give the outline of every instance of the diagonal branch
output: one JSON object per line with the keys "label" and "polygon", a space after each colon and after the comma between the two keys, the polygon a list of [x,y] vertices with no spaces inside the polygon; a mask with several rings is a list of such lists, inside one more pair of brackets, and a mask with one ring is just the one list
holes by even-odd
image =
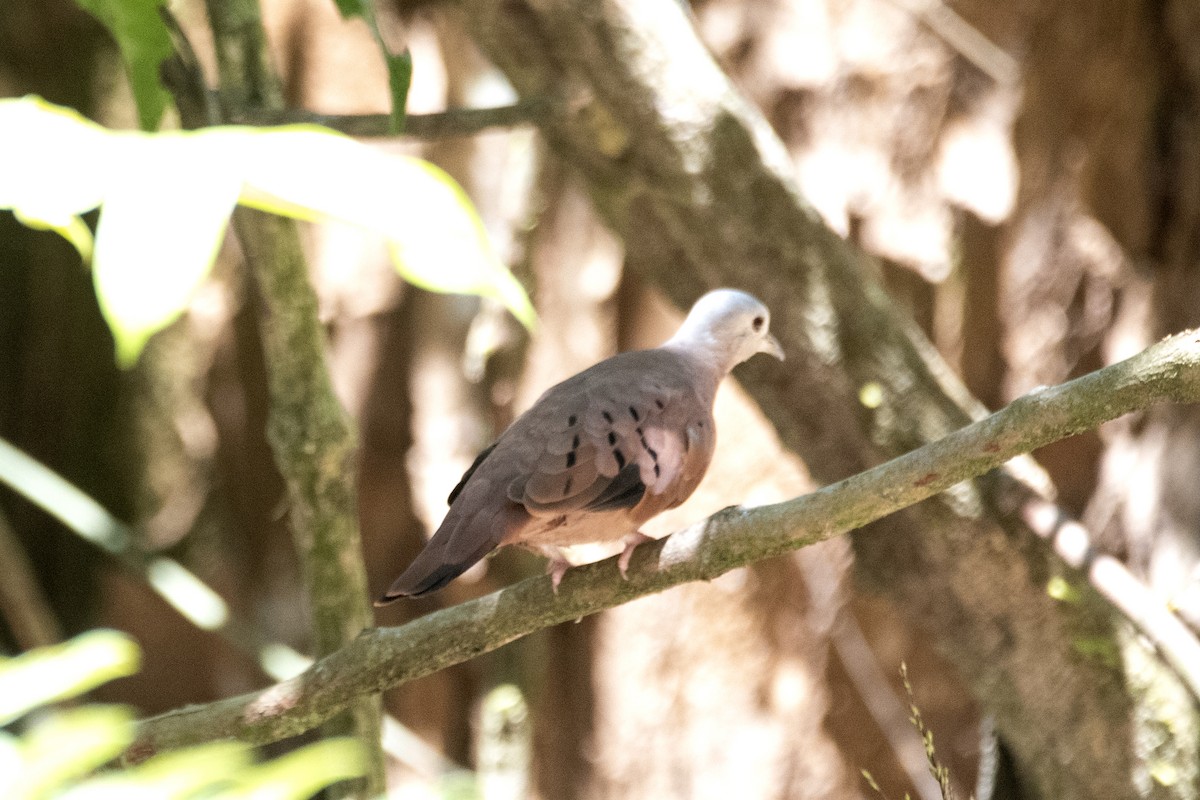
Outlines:
{"label": "diagonal branch", "polygon": [[[772,309],[772,328],[789,354],[787,371],[748,363],[741,373],[784,445],[798,454],[816,478],[831,483],[938,439],[985,414],[878,280],[879,269],[869,256],[828,228],[798,190],[793,159],[763,117],[720,70],[679,3],[632,0],[462,0],[472,35],[523,97],[546,97],[550,111],[537,122],[550,147],[573,166],[600,212],[625,242],[629,268],[685,307],[705,288],[748,286]],[[883,595],[908,621],[928,632],[965,681],[1007,745],[1025,794],[1068,800],[1136,795],[1149,771],[1197,775],[1196,748],[1180,745],[1200,719],[1193,704],[1171,687],[1172,702],[1148,701],[1147,681],[1173,682],[1164,660],[1143,653],[1103,593],[1084,589],[1068,603],[1047,593],[1046,579],[1062,570],[1062,559],[1031,528],[1023,511],[1039,495],[1011,468],[890,517],[853,536],[856,574],[861,584]],[[1188,798],[1189,779],[1157,787],[1165,797]],[[880,402],[867,409],[857,399],[868,387]]]}
{"label": "diagonal branch", "polygon": [[[537,630],[594,613],[689,581],[711,580],[735,568],[840,535],[998,467],[1014,457],[1094,427],[1129,412],[1163,402],[1200,401],[1200,333],[1193,331],[1167,338],[1130,359],[1067,383],[1022,397],[1000,411],[914,451],[805,496],[781,503],[752,509],[732,507],[663,540],[640,547],[632,560],[628,581],[620,581],[612,559],[569,570],[556,597],[546,576],[533,578],[487,596],[431,614],[400,627],[368,630],[346,647],[320,660],[302,675],[257,692],[169,712],[143,721],[127,757],[140,760],[162,750],[224,737],[264,744],[303,732],[323,722],[353,700],[432,673],[490,651]],[[1200,691],[1200,646],[1191,638],[1166,644],[1180,649],[1168,657],[1195,691]]]}
{"label": "diagonal branch", "polygon": [[21,542],[4,513],[0,509],[0,570],[6,578],[0,582],[0,618],[7,626],[18,647],[24,650],[55,644],[63,640],[61,626],[53,611],[43,590],[34,576],[33,566]]}

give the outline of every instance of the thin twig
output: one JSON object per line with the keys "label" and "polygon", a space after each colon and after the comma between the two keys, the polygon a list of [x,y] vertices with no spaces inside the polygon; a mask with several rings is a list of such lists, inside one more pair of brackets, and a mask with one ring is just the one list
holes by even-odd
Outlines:
{"label": "thin twig", "polygon": [[918,18],[937,36],[969,62],[1001,86],[1009,87],[1015,85],[1019,77],[1019,67],[1017,61],[941,0],[889,0]]}
{"label": "thin twig", "polygon": [[18,646],[24,650],[55,644],[62,641],[62,630],[39,583],[34,576],[33,565],[4,514],[0,510],[0,573],[4,576],[0,583],[0,610]]}
{"label": "thin twig", "polygon": [[939,782],[926,768],[926,753],[920,740],[913,737],[911,728],[906,725],[908,710],[895,693],[879,665],[878,659],[853,615],[847,610],[831,632],[831,641],[843,666],[856,691],[890,747],[898,764],[922,800],[938,800],[942,797]]}
{"label": "thin twig", "polygon": [[[490,595],[434,613],[400,627],[368,630],[340,651],[320,660],[302,675],[261,691],[171,712],[142,721],[129,758],[144,758],[161,750],[218,738],[234,738],[263,743],[302,733],[325,720],[356,698],[421,677],[485,653],[537,630],[579,618],[685,582],[712,579],[733,569],[840,535],[934,495],[958,483],[998,467],[1014,457],[1094,427],[1129,412],[1163,402],[1200,401],[1200,335],[1193,331],[1170,337],[1134,357],[1064,384],[1023,396],[1000,411],[907,454],[805,496],[781,503],[752,509],[733,506],[663,540],[641,546],[634,554],[626,582],[619,579],[614,558],[570,570],[555,595],[548,576],[529,579]],[[1200,646],[1194,640],[1168,643],[1195,652]],[[1200,685],[1188,684],[1200,698]]]}
{"label": "thin twig", "polygon": [[932,731],[926,726],[919,707],[916,703],[912,686],[908,674],[906,663],[901,662],[900,669],[901,678],[908,702],[909,720],[921,738],[929,772],[937,783],[943,800],[956,800],[957,796],[950,782],[950,774],[948,768],[943,765],[937,755]]}
{"label": "thin twig", "polygon": [[204,120],[206,125],[216,125],[220,123],[220,112],[217,94],[205,85],[203,66],[183,28],[174,14],[166,5],[160,5],[157,10],[171,38],[175,54],[160,65],[160,79],[172,96],[183,119],[195,118]]}
{"label": "thin twig", "polygon": [[[434,139],[471,136],[493,129],[507,128],[534,123],[540,114],[544,113],[545,103],[537,100],[523,100],[510,105],[488,108],[459,108],[437,113],[407,115],[402,137]],[[301,109],[284,109],[276,111],[254,109],[234,114],[232,121],[241,124],[263,125],[318,124],[358,137],[378,137],[389,136],[390,115],[385,114],[338,115],[322,114]]]}
{"label": "thin twig", "polygon": [[[832,563],[833,559],[818,554],[828,554],[829,550],[817,550],[797,560],[802,571],[811,609],[809,617],[828,619],[827,637],[850,682],[891,751],[896,762],[905,774],[920,800],[942,800],[939,788],[926,769],[925,753],[920,741],[911,734],[906,706],[891,685],[848,602],[849,588],[846,584],[849,576]],[[884,793],[872,783],[874,779],[867,770],[863,770],[865,778],[882,797]]]}

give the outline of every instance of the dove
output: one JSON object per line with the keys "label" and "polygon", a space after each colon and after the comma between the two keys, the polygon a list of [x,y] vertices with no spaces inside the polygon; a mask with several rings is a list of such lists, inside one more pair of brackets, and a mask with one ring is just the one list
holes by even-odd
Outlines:
{"label": "dove", "polygon": [[402,597],[416,597],[440,589],[497,548],[517,544],[548,557],[554,592],[570,564],[561,548],[587,543],[621,541],[626,545],[617,564],[623,578],[634,547],[648,539],[638,528],[657,514],[679,505],[693,493],[710,464],[715,444],[713,405],[718,385],[732,368],[760,352],[784,359],[781,343],[769,332],[770,315],[766,306],[750,294],[731,288],[707,293],[696,302],[677,332],[658,348],[621,353],[603,361],[548,389],[477,457],[448,497],[449,512],[423,549],[376,603],[381,606]]}

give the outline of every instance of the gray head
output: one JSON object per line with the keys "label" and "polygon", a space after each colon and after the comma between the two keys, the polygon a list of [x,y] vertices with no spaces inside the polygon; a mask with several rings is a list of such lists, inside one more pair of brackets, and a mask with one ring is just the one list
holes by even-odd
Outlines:
{"label": "gray head", "polygon": [[768,353],[783,361],[784,353],[779,341],[769,333],[770,312],[759,300],[748,293],[732,289],[717,289],[706,294],[696,301],[681,327],[664,346],[677,347],[700,355],[726,372],[757,353]]}

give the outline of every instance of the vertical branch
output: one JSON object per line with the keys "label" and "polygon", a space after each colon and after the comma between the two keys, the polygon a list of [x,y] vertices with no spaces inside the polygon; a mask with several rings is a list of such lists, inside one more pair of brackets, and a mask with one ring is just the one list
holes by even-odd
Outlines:
{"label": "vertical branch", "polygon": [[281,85],[271,66],[258,0],[206,0],[206,8],[212,30],[220,84],[218,92],[223,114],[228,118],[233,111],[241,111],[250,108],[275,111],[282,110],[284,104]]}
{"label": "vertical branch", "polygon": [[[325,361],[323,332],[317,314],[317,301],[311,285],[294,222],[241,208],[234,215],[234,226],[253,270],[264,307],[260,325],[267,367],[270,402],[268,436],[288,488],[293,532],[302,563],[312,617],[315,655],[319,658],[340,648],[371,624],[356,508],[355,481],[356,438],[349,419],[335,396]],[[339,733],[353,732],[373,747],[379,746],[380,710],[377,696],[351,707],[352,719],[337,725]]]}
{"label": "vertical branch", "polygon": [[[264,307],[260,324],[267,370],[270,403],[268,434],[277,464],[287,484],[292,530],[300,557],[311,613],[315,655],[318,659],[339,649],[371,624],[356,507],[355,476],[356,436],[334,393],[325,361],[323,334],[317,315],[317,300],[308,279],[307,269],[294,222],[241,208],[234,215],[234,226],[254,274]],[[326,725],[325,732],[331,735],[353,734],[372,753],[365,797],[376,796],[383,791],[382,753],[380,749],[381,708],[378,694],[357,699],[345,713]]]}
{"label": "vertical branch", "polygon": [[[240,208],[234,215],[234,227],[256,281],[263,305],[260,326],[268,378],[270,407],[268,433],[278,467],[287,484],[292,525],[311,608],[315,657],[326,656],[354,639],[372,620],[368,604],[355,492],[356,435],[334,393],[325,358],[324,337],[295,222]],[[250,107],[279,112],[283,105],[280,82],[270,67],[258,0],[206,0],[220,74],[219,100],[224,115]],[[368,751],[367,785],[355,788],[361,797],[374,797],[384,792],[380,696],[367,695],[352,702],[347,711],[325,725],[326,734],[354,734]]]}

